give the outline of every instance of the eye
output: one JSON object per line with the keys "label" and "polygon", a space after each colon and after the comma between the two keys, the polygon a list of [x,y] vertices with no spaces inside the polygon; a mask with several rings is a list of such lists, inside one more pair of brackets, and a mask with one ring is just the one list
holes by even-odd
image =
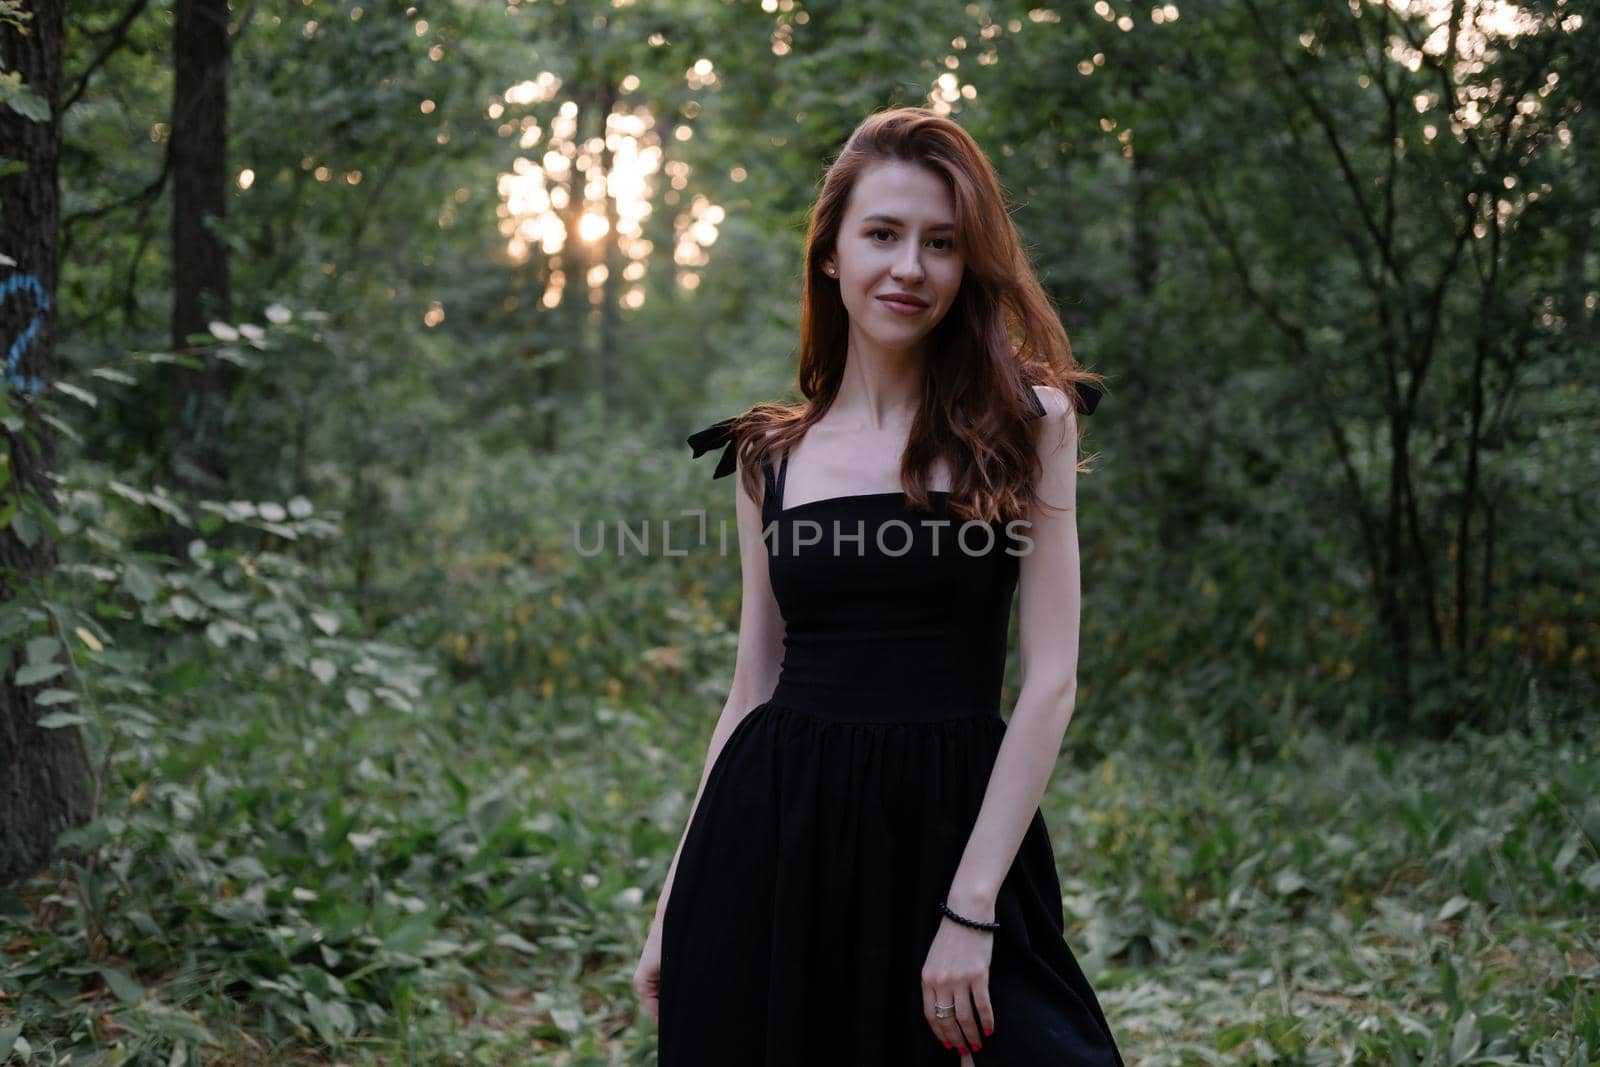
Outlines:
{"label": "eye", "polygon": [[892,232],[882,228],[869,231],[869,237],[875,237],[879,234],[888,234]]}

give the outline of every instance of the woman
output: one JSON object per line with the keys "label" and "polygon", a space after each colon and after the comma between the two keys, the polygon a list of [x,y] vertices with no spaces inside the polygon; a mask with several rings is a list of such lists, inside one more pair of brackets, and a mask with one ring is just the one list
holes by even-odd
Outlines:
{"label": "woman", "polygon": [[[869,116],[830,167],[808,231],[800,361],[801,406],[760,405],[690,436],[695,455],[725,444],[715,477],[739,470],[736,506],[744,590],[733,684],[633,983],[658,1025],[660,1067],[771,1067],[775,1065],[1089,1067],[1122,1063],[1099,1003],[1066,944],[1051,843],[1038,807],[1074,706],[1080,570],[1074,513],[1079,411],[1093,410],[1097,376],[1074,368],[1067,338],[1022,251],[991,164],[958,124],[917,107]],[[999,715],[1011,598],[1019,585],[1022,686],[1008,722]]]}

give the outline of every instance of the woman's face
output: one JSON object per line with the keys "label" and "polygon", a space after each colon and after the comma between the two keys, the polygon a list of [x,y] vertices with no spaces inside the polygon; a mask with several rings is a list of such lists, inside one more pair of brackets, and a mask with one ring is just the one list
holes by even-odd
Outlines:
{"label": "woman's face", "polygon": [[[859,175],[850,197],[833,255],[824,260],[824,268],[838,283],[850,320],[851,344],[859,348],[863,343],[888,351],[916,350],[949,310],[959,290],[965,264],[956,243],[954,200],[941,177],[928,168],[899,161],[873,164]],[[893,302],[883,299],[893,294],[907,295],[909,302]]]}

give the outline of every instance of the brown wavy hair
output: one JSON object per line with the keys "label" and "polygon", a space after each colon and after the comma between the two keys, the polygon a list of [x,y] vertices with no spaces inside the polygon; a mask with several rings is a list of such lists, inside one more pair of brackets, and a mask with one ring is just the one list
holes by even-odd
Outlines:
{"label": "brown wavy hair", "polygon": [[962,520],[1001,521],[1026,515],[1036,501],[1037,453],[1032,416],[1038,409],[1023,391],[1037,384],[1057,387],[1082,411],[1073,382],[1103,383],[1100,375],[1076,368],[1065,329],[1026,256],[1010,214],[1010,205],[993,166],[971,136],[957,122],[920,107],[897,107],[874,112],[857,127],[826,171],[807,231],[797,382],[805,402],[792,405],[757,403],[729,426],[738,443],[742,482],[752,499],[761,499],[761,465],[792,446],[827,412],[838,392],[846,364],[848,317],[837,283],[823,272],[822,263],[834,250],[854,184],[868,167],[895,160],[925,166],[946,181],[956,209],[956,244],[964,259],[963,277],[954,303],[930,335],[921,400],[902,459],[902,484],[909,507],[928,508],[927,477],[934,459],[943,455],[953,470],[948,509]]}

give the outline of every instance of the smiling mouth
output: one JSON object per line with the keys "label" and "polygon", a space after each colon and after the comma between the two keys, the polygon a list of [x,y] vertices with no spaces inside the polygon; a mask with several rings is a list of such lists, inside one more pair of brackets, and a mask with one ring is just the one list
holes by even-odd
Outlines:
{"label": "smiling mouth", "polygon": [[922,310],[928,305],[920,304],[911,301],[894,298],[882,297],[877,298],[882,302],[899,308],[903,308],[909,310]]}

